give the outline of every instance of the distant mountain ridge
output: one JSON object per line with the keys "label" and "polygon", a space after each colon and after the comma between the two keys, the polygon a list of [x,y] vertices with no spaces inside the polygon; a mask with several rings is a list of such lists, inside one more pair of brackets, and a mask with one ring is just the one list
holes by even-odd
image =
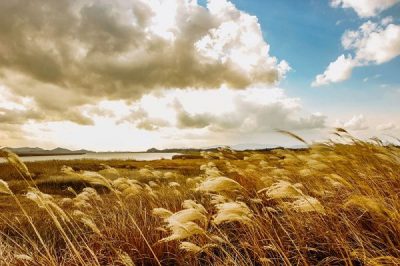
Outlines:
{"label": "distant mountain ridge", "polygon": [[228,147],[234,150],[240,151],[251,150],[263,150],[277,148],[278,146],[279,145],[265,144],[248,144],[244,143],[246,144],[226,145],[216,145],[199,148],[170,148],[162,149],[152,148],[147,150],[146,152],[172,152],[193,151],[211,151],[220,148]]}
{"label": "distant mountain ridge", "polygon": [[[234,150],[241,151],[246,151],[256,150],[260,151],[281,148],[283,148],[277,145],[267,144],[238,144],[234,145],[217,145],[200,148],[168,148],[164,149],[152,148],[142,152],[151,153],[188,153],[204,151],[214,151],[221,147],[229,147]],[[20,156],[34,156],[57,155],[78,155],[90,153],[97,153],[89,150],[82,149],[78,150],[71,150],[64,148],[59,147],[52,149],[45,149],[38,147],[20,147],[14,148],[6,147],[2,149],[8,149]],[[287,147],[285,148],[292,149],[301,149],[307,147],[304,145],[294,145],[296,146]],[[116,152],[131,152],[129,151],[113,151]]]}
{"label": "distant mountain ridge", "polygon": [[54,149],[48,150],[37,147],[22,147],[14,148],[6,147],[2,149],[7,149],[15,153],[20,156],[29,156],[50,155],[76,155],[89,153],[93,153],[93,151],[86,150],[82,149],[78,150],[71,150],[59,147],[58,147]]}
{"label": "distant mountain ridge", "polygon": [[[148,153],[181,153],[205,151],[214,151],[218,149],[219,148],[228,147],[234,150],[239,151],[263,151],[283,148],[284,147],[276,145],[268,144],[237,144],[235,145],[216,145],[200,148],[170,148],[162,149],[152,148],[145,151]],[[304,149],[308,147],[305,145],[294,145],[289,147],[285,147],[285,148],[290,149],[296,150],[297,149]]]}
{"label": "distant mountain ridge", "polygon": [[269,144],[265,144],[247,143],[242,143],[244,144],[228,145],[218,145],[210,146],[203,149],[215,149],[221,147],[229,147],[234,150],[240,151],[249,150],[262,150],[276,148],[279,146],[277,145]]}

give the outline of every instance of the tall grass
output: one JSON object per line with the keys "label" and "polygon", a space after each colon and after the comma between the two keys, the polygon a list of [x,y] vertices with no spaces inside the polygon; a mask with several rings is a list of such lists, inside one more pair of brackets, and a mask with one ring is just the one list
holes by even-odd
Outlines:
{"label": "tall grass", "polygon": [[[32,179],[28,168],[11,152],[2,152],[9,162],[26,186],[22,191],[13,190],[12,180],[0,181],[0,265],[257,265],[400,265],[400,149],[392,145],[384,145],[379,141],[363,141],[353,138],[345,130],[337,130],[336,134],[342,137],[342,141],[310,144],[308,149],[299,151],[279,149],[268,152],[238,152],[223,148],[215,152],[202,152],[202,166],[197,159],[190,170],[181,171],[171,170],[176,161],[164,161],[164,167],[154,168],[155,162],[139,169],[125,169],[103,165],[93,167],[96,172],[65,167],[42,178]],[[43,193],[43,184],[53,184],[52,192],[58,188],[62,193]]]}

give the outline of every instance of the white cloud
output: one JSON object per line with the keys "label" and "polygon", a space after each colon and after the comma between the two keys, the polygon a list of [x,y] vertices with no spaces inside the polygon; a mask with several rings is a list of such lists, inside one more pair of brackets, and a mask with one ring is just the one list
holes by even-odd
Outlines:
{"label": "white cloud", "polygon": [[0,108],[11,110],[25,110],[29,108],[31,108],[32,103],[32,99],[28,97],[24,97],[13,94],[11,90],[8,88],[0,85]]}
{"label": "white cloud", "polygon": [[346,121],[337,120],[335,123],[335,126],[343,128],[347,130],[353,130],[358,131],[365,130],[369,128],[367,124],[366,118],[361,114],[360,114],[352,117],[350,120]]}
{"label": "white cloud", "polygon": [[365,77],[363,80],[363,82],[367,82],[372,79],[377,79],[381,77],[383,75],[379,74],[375,74],[374,76],[369,77]]}
{"label": "white cloud", "polygon": [[381,12],[389,8],[398,3],[399,3],[399,0],[331,0],[331,6],[333,7],[352,8],[358,15],[358,16],[363,18],[366,17],[370,17],[378,15]]}
{"label": "white cloud", "polygon": [[182,129],[193,128],[207,128],[211,131],[222,132],[232,131],[238,133],[243,133],[266,132],[276,129],[297,130],[301,130],[321,128],[325,128],[325,116],[317,113],[302,117],[295,116],[295,109],[285,106],[279,102],[268,104],[256,104],[240,99],[236,99],[236,109],[232,112],[221,114],[220,115],[207,112],[195,114],[191,114],[181,108],[177,108],[177,126]]}
{"label": "white cloud", "polygon": [[344,49],[353,51],[354,56],[349,55],[346,57],[343,55],[339,56],[336,61],[330,63],[324,74],[317,75],[315,80],[312,84],[312,86],[320,86],[343,81],[350,78],[352,71],[355,67],[366,66],[372,64],[382,64],[391,60],[400,55],[400,25],[390,24],[391,20],[384,19],[379,23],[374,23],[370,21],[366,22],[360,26],[358,30],[354,31],[346,31],[342,37],[342,45]]}
{"label": "white cloud", "polygon": [[149,131],[152,131],[157,130],[163,127],[169,127],[170,123],[168,122],[167,118],[163,118],[155,117],[150,116],[148,112],[140,106],[140,107],[133,109],[129,110],[129,114],[125,115],[119,120],[118,119],[117,124],[128,123],[135,125],[136,129],[141,129]]}
{"label": "white cloud", "polygon": [[346,31],[342,38],[342,45],[346,50],[353,49],[355,52],[355,59],[362,65],[367,65],[372,63],[377,64],[381,64],[389,61],[400,55],[400,25],[390,24],[386,25],[383,23],[375,23],[368,21],[361,26],[357,31]]}
{"label": "white cloud", "polygon": [[394,22],[394,18],[392,16],[388,16],[384,18],[383,17],[382,22],[381,20],[382,25],[386,25],[390,24]]}
{"label": "white cloud", "polygon": [[[325,116],[319,113],[309,114],[303,112],[299,99],[286,97],[282,89],[277,88],[271,89],[262,89],[250,88],[244,93],[233,91],[235,90],[224,89],[216,91],[201,91],[167,95],[153,99],[155,101],[152,105],[165,110],[154,110],[154,108],[146,108],[147,112],[134,111],[120,122],[139,123],[144,123],[147,125],[143,129],[150,130],[163,128],[176,128],[182,130],[206,130],[210,132],[229,132],[237,134],[242,133],[267,132],[276,129],[301,130],[321,128],[325,127]],[[201,99],[208,101],[206,106]],[[144,106],[143,102],[137,105]],[[138,109],[142,110],[142,106]]]}
{"label": "white cloud", "polygon": [[351,75],[353,69],[356,65],[356,61],[349,55],[347,58],[345,55],[341,55],[335,61],[330,63],[324,73],[316,76],[315,81],[311,85],[314,87],[340,82],[348,79]]}
{"label": "white cloud", "polygon": [[385,131],[390,130],[397,128],[395,124],[391,122],[386,123],[382,124],[381,124],[377,126],[377,130],[381,131]]}

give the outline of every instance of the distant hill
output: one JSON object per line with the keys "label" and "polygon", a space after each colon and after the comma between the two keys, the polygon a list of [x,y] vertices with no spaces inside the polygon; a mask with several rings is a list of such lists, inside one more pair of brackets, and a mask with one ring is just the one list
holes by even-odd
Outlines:
{"label": "distant hill", "polygon": [[[239,144],[230,146],[226,145],[217,145],[201,148],[174,148],[162,149],[152,148],[145,151],[148,153],[184,153],[188,154],[203,151],[216,151],[218,148],[229,147],[234,150],[239,151],[267,151],[277,149],[281,149],[285,148],[280,146],[269,144]],[[308,148],[304,145],[297,145],[289,147],[285,147],[286,149],[293,150],[299,150]]]}
{"label": "distant hill", "polygon": [[265,150],[278,147],[274,145],[252,144],[239,144],[231,146],[225,145],[217,145],[200,148],[172,148],[162,149],[152,148],[147,150],[146,152],[151,153],[183,153],[205,151],[214,151],[218,149],[219,148],[229,147],[234,150],[240,151],[249,150]]}
{"label": "distant hill", "polygon": [[[261,150],[272,149],[278,147],[277,145],[267,144],[262,144],[248,143],[244,143],[242,144],[230,145],[229,147],[234,150],[240,151],[251,150]],[[207,149],[215,149],[221,147],[226,147],[229,145],[213,145],[215,146],[211,146],[204,148]]]}
{"label": "distant hill", "polygon": [[6,147],[5,149],[11,150],[13,152],[18,154],[19,153],[37,153],[44,152],[45,150],[41,148],[37,147],[32,147],[34,148],[28,147],[12,148]]}
{"label": "distant hill", "polygon": [[[50,150],[44,149],[37,147],[19,147],[15,148],[5,147],[20,156],[34,156],[57,155],[78,155],[90,153],[96,153],[93,151],[83,149],[77,150],[71,150],[64,148],[58,147]],[[150,148],[144,152],[151,153],[172,153],[191,154],[195,154],[201,151],[215,151],[221,147],[229,147],[226,145],[216,145],[207,147],[199,148],[170,148],[164,149]],[[239,151],[265,151],[282,148],[275,145],[263,144],[238,144],[230,146],[231,149]],[[303,149],[307,147],[303,145],[298,145],[287,148],[290,149]],[[121,151],[114,151],[117,152],[123,152]]]}
{"label": "distant hill", "polygon": [[93,153],[93,151],[85,150],[84,149],[78,150],[71,150],[59,147],[56,148],[51,150],[48,150],[37,147],[23,147],[13,148],[7,147],[4,149],[7,149],[15,153],[20,156],[33,156],[54,155],[77,155],[89,153]]}
{"label": "distant hill", "polygon": [[63,153],[69,153],[72,151],[64,148],[62,148],[58,147],[54,149],[49,151],[49,152],[54,153],[62,154]]}
{"label": "distant hill", "polygon": [[152,148],[145,151],[147,153],[186,153],[199,152],[205,150],[217,150],[215,149],[205,149],[187,148],[174,148],[162,149]]}

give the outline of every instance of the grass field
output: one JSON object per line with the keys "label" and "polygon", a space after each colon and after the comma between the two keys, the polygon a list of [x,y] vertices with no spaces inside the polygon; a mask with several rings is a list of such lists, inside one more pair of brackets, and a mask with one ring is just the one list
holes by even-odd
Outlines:
{"label": "grass field", "polygon": [[160,160],[147,162],[131,161],[63,161],[23,163],[13,154],[2,151],[9,162],[0,166],[0,265],[400,265],[400,148],[383,144],[377,140],[366,142],[354,139],[341,129],[335,133],[341,136],[342,142],[329,142],[310,145],[309,149],[298,151],[279,149],[262,152],[237,152],[227,149],[202,153],[203,159]]}

